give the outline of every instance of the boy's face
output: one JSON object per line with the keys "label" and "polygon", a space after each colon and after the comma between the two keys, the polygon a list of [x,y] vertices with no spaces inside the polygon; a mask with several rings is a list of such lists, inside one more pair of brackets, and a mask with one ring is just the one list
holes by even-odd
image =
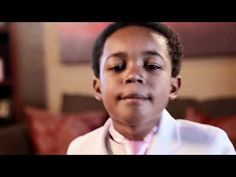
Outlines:
{"label": "boy's face", "polygon": [[100,100],[102,100],[106,109],[113,120],[126,125],[131,126],[144,125],[152,122],[156,122],[159,120],[161,113],[166,107],[169,100],[176,98],[180,85],[180,77],[172,78],[171,75],[171,60],[168,51],[167,42],[165,38],[157,33],[147,28],[131,26],[120,29],[110,36],[105,43],[103,53],[100,59],[100,78],[95,78],[93,85],[95,92],[95,97]]}

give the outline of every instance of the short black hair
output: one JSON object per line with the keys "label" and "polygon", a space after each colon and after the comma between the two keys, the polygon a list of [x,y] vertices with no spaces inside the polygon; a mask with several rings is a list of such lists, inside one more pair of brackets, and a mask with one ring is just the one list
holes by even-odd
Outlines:
{"label": "short black hair", "polygon": [[176,77],[180,72],[181,66],[181,60],[183,56],[183,48],[179,38],[177,34],[171,29],[167,26],[162,23],[156,22],[117,22],[109,25],[98,37],[95,42],[92,55],[92,68],[95,76],[98,78],[100,77],[100,58],[103,52],[104,46],[107,39],[114,33],[120,29],[123,28],[130,26],[139,26],[148,28],[158,33],[166,38],[169,52],[170,57],[171,55],[172,73],[172,77]]}

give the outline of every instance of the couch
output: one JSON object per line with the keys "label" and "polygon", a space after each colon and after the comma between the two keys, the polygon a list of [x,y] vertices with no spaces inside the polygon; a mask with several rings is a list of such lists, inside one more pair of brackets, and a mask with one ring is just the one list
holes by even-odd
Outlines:
{"label": "couch", "polygon": [[30,146],[29,136],[26,125],[23,123],[17,123],[19,124],[10,125],[12,124],[6,125],[8,124],[1,125],[0,130],[0,155],[21,154],[26,154],[24,155],[32,154],[32,152]]}
{"label": "couch", "polygon": [[[48,111],[32,107],[27,107],[25,110],[25,122],[14,125],[5,125],[0,128],[0,154],[64,154],[69,143],[75,136],[82,135],[102,125],[107,120],[108,116],[101,102],[98,102],[93,96],[75,95],[65,94],[63,97],[63,103],[61,109],[61,113],[57,114],[48,113]],[[187,119],[198,122],[214,125],[225,129],[236,148],[236,98],[222,98],[220,99],[209,100],[200,102],[193,99],[178,99],[169,103],[167,110],[177,119]]]}

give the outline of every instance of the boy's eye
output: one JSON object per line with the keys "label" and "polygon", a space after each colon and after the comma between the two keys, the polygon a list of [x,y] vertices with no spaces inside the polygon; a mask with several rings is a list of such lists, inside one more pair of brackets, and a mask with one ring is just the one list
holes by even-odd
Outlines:
{"label": "boy's eye", "polygon": [[155,64],[145,64],[144,66],[146,70],[151,70],[149,71],[161,69],[161,67],[159,65]]}
{"label": "boy's eye", "polygon": [[123,70],[124,69],[124,65],[122,64],[118,64],[120,65],[116,65],[111,68],[111,70],[116,71],[114,72],[119,72]]}

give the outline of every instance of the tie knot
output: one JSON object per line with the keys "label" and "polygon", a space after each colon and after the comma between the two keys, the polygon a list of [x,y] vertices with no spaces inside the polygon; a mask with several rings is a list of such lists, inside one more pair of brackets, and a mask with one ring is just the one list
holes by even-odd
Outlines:
{"label": "tie knot", "polygon": [[128,154],[139,155],[145,154],[146,150],[147,150],[148,144],[144,141],[130,141],[128,140],[124,142],[124,144],[126,151]]}

